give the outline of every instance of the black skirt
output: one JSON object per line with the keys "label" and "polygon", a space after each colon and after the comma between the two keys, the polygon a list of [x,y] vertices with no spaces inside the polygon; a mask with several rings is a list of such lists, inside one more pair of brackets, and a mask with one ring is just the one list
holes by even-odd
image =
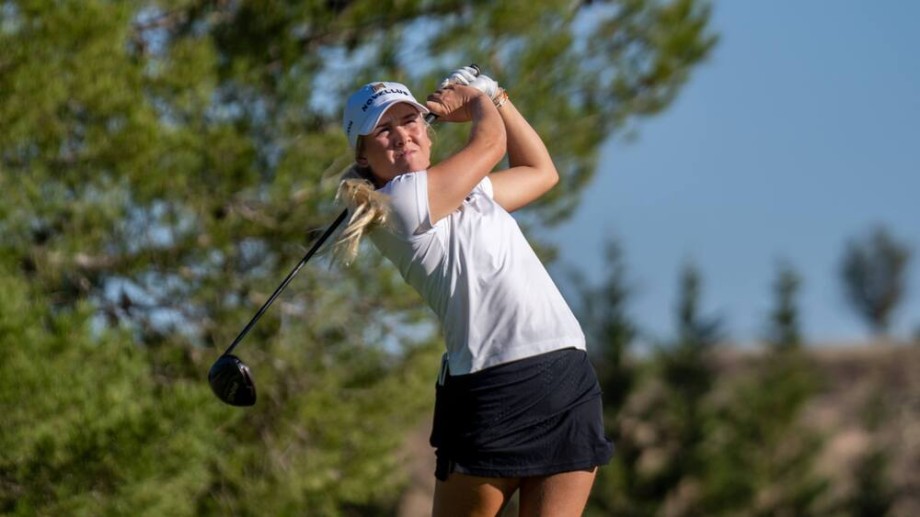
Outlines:
{"label": "black skirt", "polygon": [[443,481],[453,472],[485,477],[515,477],[544,476],[568,471],[587,470],[608,463],[613,453],[613,445],[603,432],[601,391],[593,368],[585,351],[569,348],[493,367],[467,375],[445,377],[443,385],[437,385],[431,445],[436,448],[437,463],[435,476]]}

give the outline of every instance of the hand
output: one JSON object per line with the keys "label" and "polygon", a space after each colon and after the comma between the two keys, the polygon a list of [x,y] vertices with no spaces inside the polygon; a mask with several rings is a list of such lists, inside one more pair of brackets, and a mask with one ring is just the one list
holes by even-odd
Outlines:
{"label": "hand", "polygon": [[473,106],[478,102],[489,102],[488,97],[481,91],[474,87],[457,83],[444,86],[428,96],[426,104],[430,111],[438,116],[440,120],[448,122],[467,122],[472,120],[474,112]]}
{"label": "hand", "polygon": [[459,69],[455,71],[441,82],[440,89],[453,84],[468,85],[481,91],[487,95],[494,103],[498,103],[502,95],[503,90],[494,79],[479,73],[477,69],[467,66]]}

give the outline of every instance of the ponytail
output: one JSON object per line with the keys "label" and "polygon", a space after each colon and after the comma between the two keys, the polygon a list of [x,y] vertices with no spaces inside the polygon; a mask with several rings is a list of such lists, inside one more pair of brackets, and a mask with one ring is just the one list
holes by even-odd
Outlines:
{"label": "ponytail", "polygon": [[386,224],[389,213],[389,201],[387,196],[377,191],[371,179],[370,170],[354,164],[345,171],[340,182],[336,196],[336,200],[345,204],[350,214],[345,227],[339,235],[333,247],[333,255],[347,265],[351,264],[356,257],[361,238],[378,226]]}

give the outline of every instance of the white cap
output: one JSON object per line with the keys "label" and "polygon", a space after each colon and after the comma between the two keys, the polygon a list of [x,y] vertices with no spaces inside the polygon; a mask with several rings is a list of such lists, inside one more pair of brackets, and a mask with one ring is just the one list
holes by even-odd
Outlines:
{"label": "white cap", "polygon": [[378,82],[366,84],[348,98],[343,118],[343,128],[351,148],[355,149],[358,136],[370,134],[386,111],[396,103],[407,103],[419,109],[422,114],[427,114],[429,110],[417,101],[405,85],[395,82]]}

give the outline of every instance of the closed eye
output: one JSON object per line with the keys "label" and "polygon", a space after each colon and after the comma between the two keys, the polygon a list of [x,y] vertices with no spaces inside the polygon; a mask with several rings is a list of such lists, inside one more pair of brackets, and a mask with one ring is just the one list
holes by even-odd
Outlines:
{"label": "closed eye", "polygon": [[390,131],[394,124],[402,126],[415,127],[419,122],[420,118],[420,114],[416,112],[417,113],[408,114],[401,119],[391,122],[385,122],[380,124],[375,130],[374,135],[384,135]]}

